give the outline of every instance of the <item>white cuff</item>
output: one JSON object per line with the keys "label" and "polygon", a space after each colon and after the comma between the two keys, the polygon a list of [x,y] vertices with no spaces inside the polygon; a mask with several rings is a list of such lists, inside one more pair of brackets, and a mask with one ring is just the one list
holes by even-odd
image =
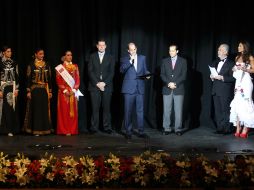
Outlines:
{"label": "white cuff", "polygon": [[66,89],[62,92],[65,94],[68,90]]}

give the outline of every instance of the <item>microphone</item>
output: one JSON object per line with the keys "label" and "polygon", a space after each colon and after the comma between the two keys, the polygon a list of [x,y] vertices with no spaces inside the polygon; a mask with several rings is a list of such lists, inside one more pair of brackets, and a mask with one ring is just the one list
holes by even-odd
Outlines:
{"label": "microphone", "polygon": [[134,59],[130,54],[130,58],[129,59],[132,65],[134,65]]}

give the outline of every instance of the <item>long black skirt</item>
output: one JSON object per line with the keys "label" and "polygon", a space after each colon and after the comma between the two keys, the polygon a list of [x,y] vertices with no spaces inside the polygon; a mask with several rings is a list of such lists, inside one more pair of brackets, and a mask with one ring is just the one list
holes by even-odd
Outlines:
{"label": "long black skirt", "polygon": [[[0,129],[0,134],[6,134],[11,133],[15,134],[19,132],[20,132],[19,122],[18,117],[18,107],[16,99],[17,98],[13,99],[13,86],[11,85],[7,85],[9,86],[4,87],[3,93],[2,106],[2,113]],[[13,105],[14,103],[15,107]]]}
{"label": "long black skirt", "polygon": [[52,132],[52,128],[50,114],[50,106],[48,96],[48,94],[45,88],[34,88],[31,92],[31,100],[28,100],[27,102],[26,117],[25,115],[24,128],[25,132],[30,133],[36,135],[40,135],[49,134]]}

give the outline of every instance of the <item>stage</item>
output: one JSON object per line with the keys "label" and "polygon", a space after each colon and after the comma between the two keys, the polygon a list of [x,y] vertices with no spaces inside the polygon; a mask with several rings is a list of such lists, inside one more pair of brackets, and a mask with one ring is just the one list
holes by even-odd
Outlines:
{"label": "stage", "polygon": [[132,139],[128,140],[124,138],[123,134],[115,132],[116,133],[110,135],[102,133],[94,134],[82,134],[74,136],[60,136],[56,135],[42,136],[18,135],[11,137],[5,136],[1,136],[0,141],[0,151],[11,156],[14,156],[18,153],[22,153],[32,158],[38,158],[46,153],[53,154],[58,157],[70,155],[77,157],[84,155],[98,156],[99,155],[108,155],[110,152],[119,156],[126,156],[139,155],[145,151],[160,152],[164,151],[169,153],[173,156],[177,157],[185,155],[192,157],[198,156],[202,154],[211,159],[221,159],[225,155],[233,158],[237,155],[254,155],[254,143],[253,136],[250,132],[249,138],[245,139],[233,137],[233,134],[224,136],[222,135],[214,134],[214,129],[203,126],[198,128],[187,131],[181,136],[176,136],[174,133],[166,136],[161,134],[160,130],[148,128],[146,131],[150,138],[143,139],[133,135]]}

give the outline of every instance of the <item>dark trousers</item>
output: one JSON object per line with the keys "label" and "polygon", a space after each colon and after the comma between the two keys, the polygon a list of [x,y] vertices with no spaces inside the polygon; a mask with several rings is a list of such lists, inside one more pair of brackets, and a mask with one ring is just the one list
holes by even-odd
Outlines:
{"label": "dark trousers", "polygon": [[144,95],[140,94],[124,94],[125,113],[124,114],[124,123],[126,131],[127,134],[131,134],[133,126],[132,117],[133,112],[135,112],[137,117],[137,127],[140,134],[144,133],[144,110],[143,112],[144,107],[143,103],[144,99]]}
{"label": "dark trousers", "polygon": [[92,91],[90,93],[91,97],[92,109],[91,128],[91,130],[98,130],[99,128],[100,118],[99,116],[100,112],[100,108],[102,105],[103,115],[103,129],[106,130],[111,129],[111,113],[110,108],[111,102],[111,98],[112,92]]}
{"label": "dark trousers", "polygon": [[230,112],[230,105],[232,98],[228,97],[218,96],[214,95],[213,98],[215,114],[215,119],[217,127],[217,131],[220,131],[229,132],[233,129],[231,129],[232,124],[229,122]]}

